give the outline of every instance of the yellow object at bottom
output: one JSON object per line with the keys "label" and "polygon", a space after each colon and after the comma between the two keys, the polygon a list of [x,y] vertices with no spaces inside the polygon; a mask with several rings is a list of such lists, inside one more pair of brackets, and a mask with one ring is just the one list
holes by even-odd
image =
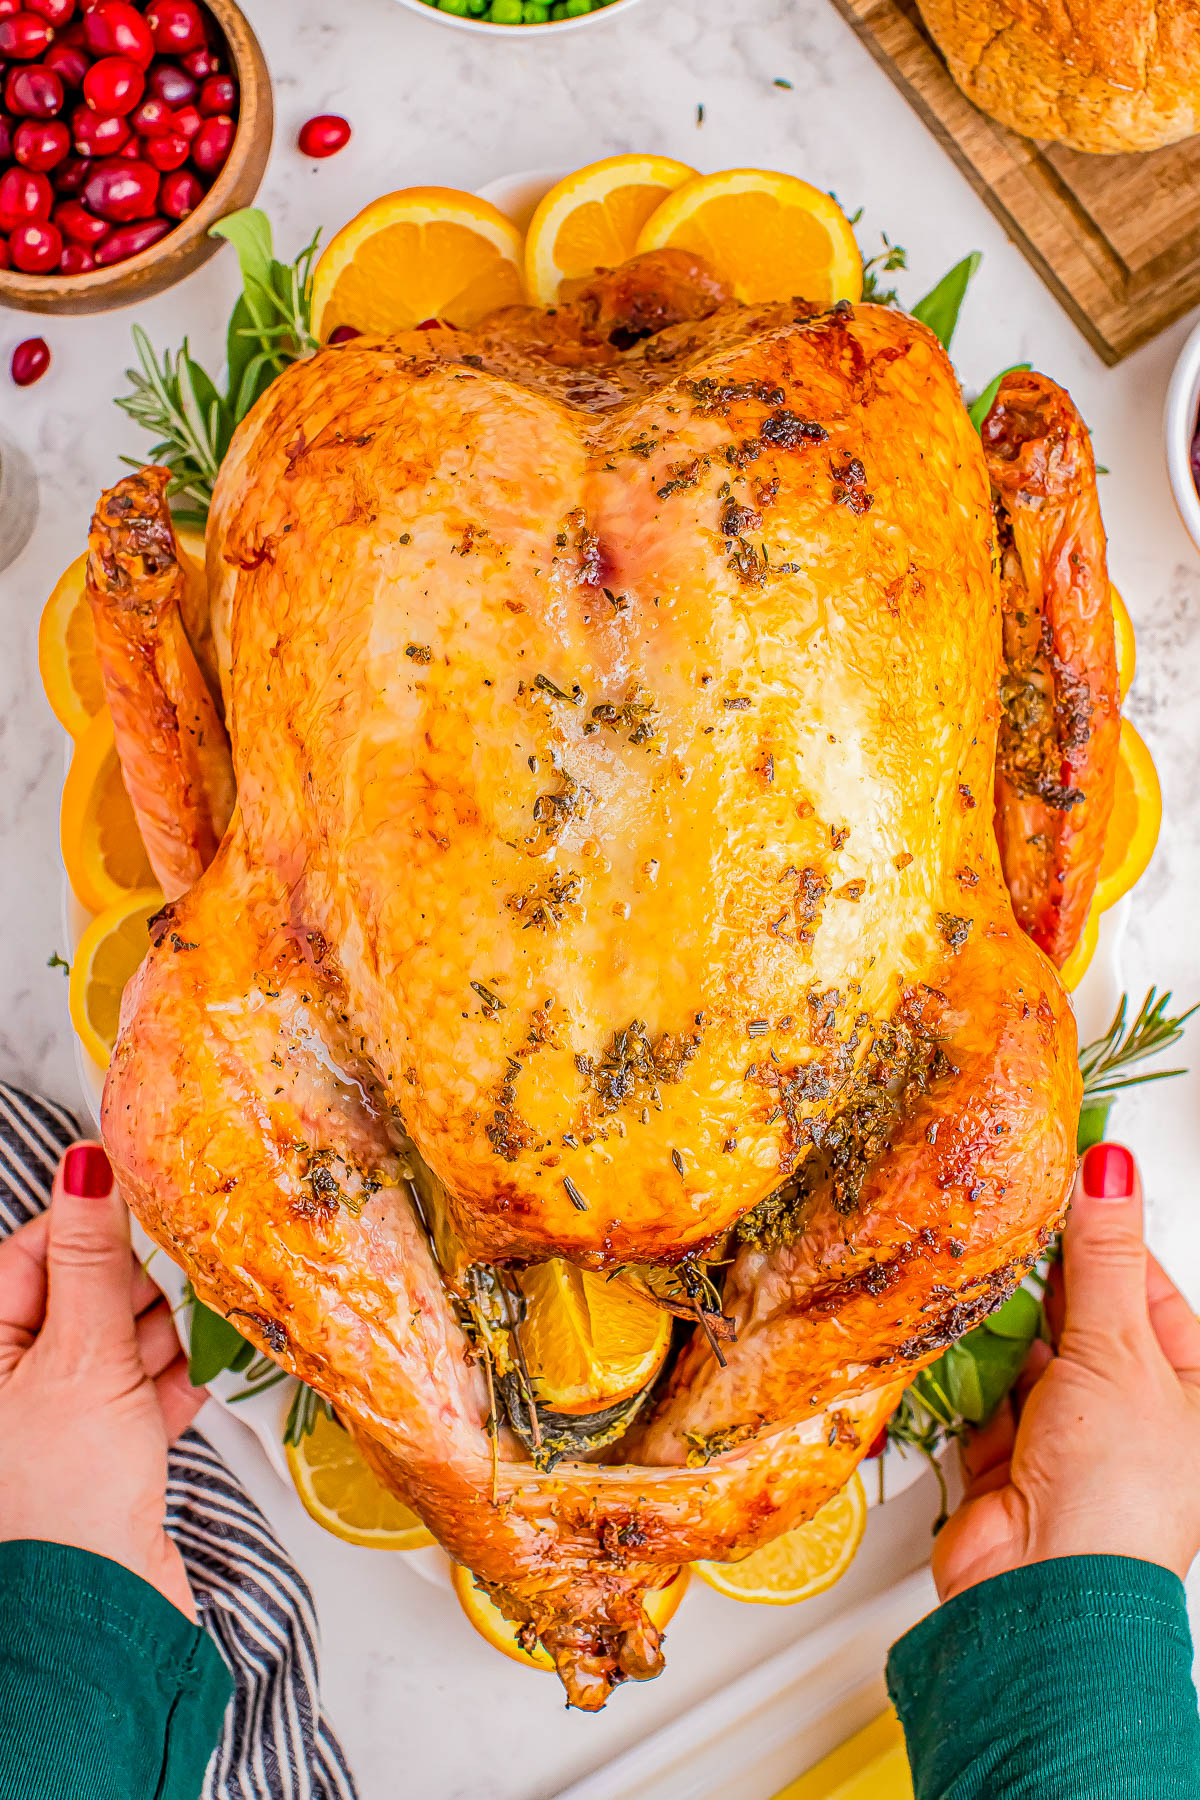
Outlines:
{"label": "yellow object at bottom", "polygon": [[779,1793],[774,1800],[913,1800],[913,1791],[902,1728],[894,1710],[889,1709]]}

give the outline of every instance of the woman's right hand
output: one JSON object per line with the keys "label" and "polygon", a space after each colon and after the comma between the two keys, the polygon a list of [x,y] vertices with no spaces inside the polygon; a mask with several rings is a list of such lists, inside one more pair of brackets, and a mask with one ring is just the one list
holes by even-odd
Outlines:
{"label": "woman's right hand", "polygon": [[1046,1305],[1055,1348],[1037,1343],[1016,1395],[964,1446],[965,1495],[933,1547],[933,1573],[943,1600],[999,1573],[1048,1559],[1085,1554],[1121,1555],[1162,1564],[1183,1578],[1200,1547],[1200,1320],[1144,1246],[1141,1182],[1131,1153],[1122,1144],[1104,1143],[1086,1151],[1063,1238],[1063,1260],[1052,1281]]}

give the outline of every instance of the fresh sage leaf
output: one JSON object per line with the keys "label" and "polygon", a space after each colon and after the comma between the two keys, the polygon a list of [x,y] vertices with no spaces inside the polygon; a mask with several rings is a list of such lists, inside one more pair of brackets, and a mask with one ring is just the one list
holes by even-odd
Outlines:
{"label": "fresh sage leaf", "polygon": [[225,217],[211,227],[208,235],[225,239],[233,244],[238,257],[244,284],[268,284],[271,278],[273,255],[272,230],[267,216],[260,208],[244,208]]}
{"label": "fresh sage leaf", "polygon": [[981,433],[984,421],[994,403],[1001,384],[1007,374],[1028,371],[1032,365],[1028,363],[1019,363],[1003,370],[992,379],[968,409],[970,419],[977,432]]}
{"label": "fresh sage leaf", "polygon": [[982,259],[980,252],[973,252],[949,271],[924,298],[911,309],[912,316],[929,327],[948,352],[949,350],[967,288]]}
{"label": "fresh sage leaf", "polygon": [[239,1370],[249,1365],[254,1355],[254,1347],[248,1343],[228,1320],[205,1305],[193,1296],[191,1304],[191,1322],[188,1365],[189,1379],[194,1386],[204,1386],[225,1369]]}
{"label": "fresh sage leaf", "polygon": [[1000,1337],[1023,1340],[1028,1347],[1037,1334],[1041,1320],[1041,1303],[1028,1288],[1018,1287],[1011,1296],[984,1321],[983,1330]]}

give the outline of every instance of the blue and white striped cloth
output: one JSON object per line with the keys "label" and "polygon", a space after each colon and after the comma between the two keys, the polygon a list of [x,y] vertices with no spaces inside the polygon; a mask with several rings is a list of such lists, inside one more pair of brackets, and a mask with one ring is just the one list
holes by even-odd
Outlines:
{"label": "blue and white striped cloth", "polygon": [[[230,1667],[236,1685],[220,1743],[208,1768],[202,1800],[356,1800],[356,1790],[337,1739],[321,1713],[315,1615],[309,1589],[280,1546],[265,1519],[202,1436],[189,1429],[170,1452],[166,1525],[181,1551],[200,1619]],[[0,1082],[0,1238],[45,1208],[62,1148],[83,1134],[66,1110]]]}

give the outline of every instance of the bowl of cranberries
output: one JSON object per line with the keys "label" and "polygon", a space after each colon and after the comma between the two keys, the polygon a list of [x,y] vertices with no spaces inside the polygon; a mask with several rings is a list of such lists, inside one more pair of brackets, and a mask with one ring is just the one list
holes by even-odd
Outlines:
{"label": "bowl of cranberries", "polygon": [[253,200],[265,169],[272,133],[272,94],[262,51],[239,8],[227,0],[0,0],[0,301],[33,312],[81,313],[102,310],[160,291],[198,266],[220,246],[208,231],[217,220]]}

